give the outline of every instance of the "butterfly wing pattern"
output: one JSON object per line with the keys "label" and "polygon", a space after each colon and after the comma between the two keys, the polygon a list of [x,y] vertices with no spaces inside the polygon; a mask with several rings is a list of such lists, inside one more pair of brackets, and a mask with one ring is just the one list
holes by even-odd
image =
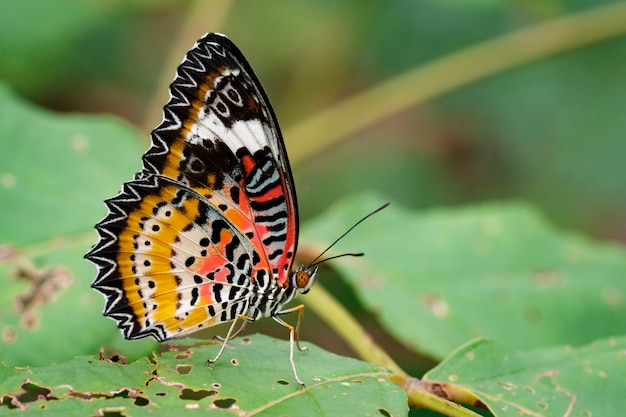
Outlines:
{"label": "butterfly wing pattern", "polygon": [[233,322],[218,357],[232,334],[236,320],[252,321],[267,315],[290,329],[291,362],[296,380],[302,385],[293,363],[294,327],[283,322],[278,316],[299,309],[302,317],[302,307],[282,310],[283,305],[300,293],[306,293],[313,283],[316,271],[302,267],[292,271],[298,236],[298,218],[296,196],[287,155],[277,121],[268,99],[252,69],[236,46],[223,35],[209,33],[196,42],[179,67],[170,88],[170,99],[164,108],[164,119],[151,135],[151,146],[143,157],[143,167],[133,180],[124,184],[119,194],[105,201],[109,212],[96,226],[100,239],[85,257],[97,265],[98,273],[92,287],[104,294],[106,303],[103,315],[114,318],[126,339],[135,339],[151,336],[160,341],[183,336],[223,322]]}

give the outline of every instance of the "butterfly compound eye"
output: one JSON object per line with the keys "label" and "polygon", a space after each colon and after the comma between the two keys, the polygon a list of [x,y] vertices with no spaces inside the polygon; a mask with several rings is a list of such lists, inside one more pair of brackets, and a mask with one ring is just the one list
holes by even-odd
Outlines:
{"label": "butterfly compound eye", "polygon": [[311,278],[309,271],[305,269],[301,269],[296,272],[295,283],[296,283],[296,287],[301,289],[307,287]]}
{"label": "butterfly compound eye", "polygon": [[315,276],[317,269],[311,270],[305,267],[301,267],[296,270],[293,276],[292,280],[293,286],[301,292],[299,293],[306,294],[313,284]]}

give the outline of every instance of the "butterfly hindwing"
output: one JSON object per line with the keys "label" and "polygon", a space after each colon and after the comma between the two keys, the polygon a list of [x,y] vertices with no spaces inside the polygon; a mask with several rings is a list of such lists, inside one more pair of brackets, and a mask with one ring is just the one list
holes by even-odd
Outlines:
{"label": "butterfly hindwing", "polygon": [[240,231],[194,191],[164,177],[153,176],[148,178],[127,183],[119,195],[106,201],[111,213],[97,226],[100,234],[108,236],[90,255],[108,275],[100,275],[94,286],[108,295],[105,315],[118,319],[126,337],[132,339],[151,335],[160,341],[218,323],[231,320],[245,311],[250,293],[250,278],[260,262],[257,253]]}

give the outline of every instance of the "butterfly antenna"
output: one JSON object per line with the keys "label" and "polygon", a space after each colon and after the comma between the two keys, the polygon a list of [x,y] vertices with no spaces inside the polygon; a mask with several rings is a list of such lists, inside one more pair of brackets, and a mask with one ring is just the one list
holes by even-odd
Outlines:
{"label": "butterfly antenna", "polygon": [[318,261],[318,260],[336,244],[349,233],[360,224],[368,218],[386,208],[390,203],[388,202],[368,214],[359,220],[340,236],[329,246],[321,253],[310,263],[309,268],[332,259],[334,259],[345,256],[353,256],[357,257],[365,255],[362,253],[347,253],[334,256]]}

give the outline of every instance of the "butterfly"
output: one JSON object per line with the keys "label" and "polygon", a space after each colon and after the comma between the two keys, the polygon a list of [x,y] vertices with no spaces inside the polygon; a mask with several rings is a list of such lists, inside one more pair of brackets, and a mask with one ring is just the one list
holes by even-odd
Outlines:
{"label": "butterfly", "polygon": [[[302,386],[293,358],[295,344],[300,351],[299,328],[304,311],[303,304],[288,309],[283,306],[299,294],[306,294],[314,283],[317,267],[302,267],[292,270],[298,239],[298,210],[292,174],[277,120],[266,94],[252,69],[238,48],[224,34],[208,33],[195,43],[178,68],[170,89],[170,98],[163,111],[163,121],[151,132],[151,146],[143,156],[143,167],[132,180],[124,184],[119,194],[105,201],[109,213],[95,226],[100,239],[84,257],[97,265],[98,271],[92,287],[105,296],[104,315],[114,319],[126,339],[150,337],[160,341],[181,337],[220,323],[232,322],[213,363],[220,357],[227,343],[241,331],[246,323],[264,317],[271,317],[290,331],[290,362],[296,381]],[[298,311],[297,325],[287,324],[280,316]],[[235,331],[238,321],[243,325]]]}

